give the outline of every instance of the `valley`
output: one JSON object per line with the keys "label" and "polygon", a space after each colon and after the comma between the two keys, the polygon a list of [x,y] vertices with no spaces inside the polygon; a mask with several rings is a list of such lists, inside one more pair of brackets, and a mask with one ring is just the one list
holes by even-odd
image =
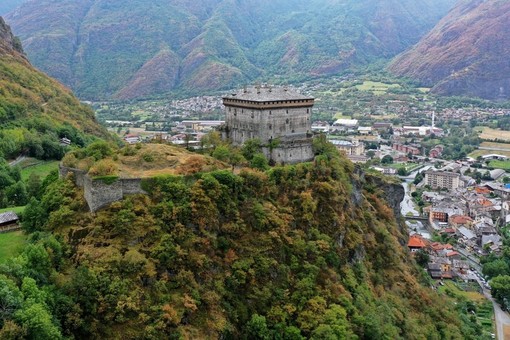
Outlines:
{"label": "valley", "polygon": [[474,339],[504,338],[510,327],[510,255],[510,108],[506,54],[507,2],[495,0],[359,0],[206,1],[168,0],[63,0],[41,1],[7,0],[0,4],[0,31],[0,332],[0,339]]}

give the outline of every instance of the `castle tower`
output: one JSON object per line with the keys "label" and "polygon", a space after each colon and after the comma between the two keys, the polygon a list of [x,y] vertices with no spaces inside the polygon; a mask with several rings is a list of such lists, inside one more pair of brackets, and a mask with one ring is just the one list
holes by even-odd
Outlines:
{"label": "castle tower", "polygon": [[225,126],[223,137],[230,139],[233,145],[241,145],[249,139],[259,139],[263,145],[263,151],[267,158],[277,163],[295,163],[313,160],[311,125],[311,114],[314,103],[314,97],[305,96],[287,88],[281,87],[257,87],[247,88],[222,98],[226,113]]}

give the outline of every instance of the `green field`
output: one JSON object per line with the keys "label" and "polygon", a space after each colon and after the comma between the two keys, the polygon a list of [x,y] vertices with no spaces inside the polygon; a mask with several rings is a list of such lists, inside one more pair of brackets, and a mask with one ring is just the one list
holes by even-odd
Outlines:
{"label": "green field", "polygon": [[398,84],[390,84],[379,82],[368,81],[364,81],[362,85],[357,85],[356,88],[361,91],[370,91],[374,93],[375,94],[381,95],[387,93],[387,91],[391,88],[398,88],[402,87]]}
{"label": "green field", "polygon": [[422,166],[421,164],[411,163],[394,163],[386,165],[391,168],[398,169],[404,167],[405,167],[406,171],[410,172]]}
{"label": "green field", "polygon": [[0,209],[0,213],[1,213],[9,211],[14,211],[15,213],[19,215],[21,213],[22,213],[25,207],[26,206],[21,206],[17,207],[13,207],[5,208]]}
{"label": "green field", "polygon": [[22,168],[21,175],[24,182],[29,178],[30,174],[35,173],[40,176],[41,180],[45,178],[52,170],[58,169],[59,161],[34,161],[31,159],[27,159],[25,163],[25,161],[20,164]]}
{"label": "green field", "polygon": [[494,160],[489,163],[489,167],[490,167],[498,169],[503,169],[509,171],[510,171],[510,161],[506,161]]}
{"label": "green field", "polygon": [[0,263],[17,254],[20,250],[26,241],[26,236],[20,231],[12,231],[14,232],[0,233]]}

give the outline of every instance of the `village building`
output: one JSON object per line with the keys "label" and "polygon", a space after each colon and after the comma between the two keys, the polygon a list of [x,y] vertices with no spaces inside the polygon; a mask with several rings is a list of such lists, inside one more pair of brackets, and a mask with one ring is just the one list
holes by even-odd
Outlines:
{"label": "village building", "polygon": [[340,140],[331,140],[330,142],[340,151],[344,152],[347,156],[356,155],[354,156],[359,156],[364,155],[365,151],[364,143],[361,143],[357,140],[348,141]]}
{"label": "village building", "polygon": [[403,152],[401,153],[416,155],[420,155],[420,151],[419,148],[412,146],[399,143],[395,143],[392,145],[392,149],[396,151]]}
{"label": "village building", "polygon": [[20,228],[19,223],[19,218],[17,214],[13,211],[6,211],[8,212],[0,213],[0,232],[4,232],[18,229]]}
{"label": "village building", "polygon": [[429,186],[434,189],[444,188],[450,190],[450,191],[459,188],[460,184],[460,174],[451,172],[441,171],[437,171],[429,170],[425,172],[425,178],[424,180],[425,184]]}
{"label": "village building", "polygon": [[312,131],[316,132],[329,133],[331,128],[331,126],[328,122],[320,121],[317,121],[313,122],[311,127]]}
{"label": "village building", "polygon": [[413,253],[426,248],[427,247],[427,243],[428,241],[424,239],[421,235],[417,234],[413,235],[411,235],[408,242],[408,247],[412,254]]}
{"label": "village building", "polygon": [[239,146],[251,139],[258,139],[262,142],[264,155],[271,161],[277,163],[294,163],[312,160],[314,156],[312,147],[311,115],[314,102],[313,97],[303,95],[285,87],[257,87],[246,88],[238,92],[232,93],[222,98],[226,115],[225,124],[222,128],[223,138],[228,139],[235,145]]}
{"label": "village building", "polygon": [[129,144],[135,144],[141,141],[140,136],[138,135],[133,134],[129,134],[123,137],[124,141]]}

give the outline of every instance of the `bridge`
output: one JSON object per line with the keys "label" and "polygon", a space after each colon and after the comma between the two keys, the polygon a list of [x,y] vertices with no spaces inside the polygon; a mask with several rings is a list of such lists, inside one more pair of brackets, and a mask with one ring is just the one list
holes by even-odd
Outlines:
{"label": "bridge", "polygon": [[414,215],[412,216],[403,216],[406,221],[412,221],[421,222],[426,229],[431,233],[432,233],[435,231],[433,227],[430,223],[429,218],[426,216],[420,215],[416,216]]}
{"label": "bridge", "polygon": [[424,222],[429,223],[429,218],[426,216],[418,215],[420,216],[404,216],[405,219],[408,220]]}

